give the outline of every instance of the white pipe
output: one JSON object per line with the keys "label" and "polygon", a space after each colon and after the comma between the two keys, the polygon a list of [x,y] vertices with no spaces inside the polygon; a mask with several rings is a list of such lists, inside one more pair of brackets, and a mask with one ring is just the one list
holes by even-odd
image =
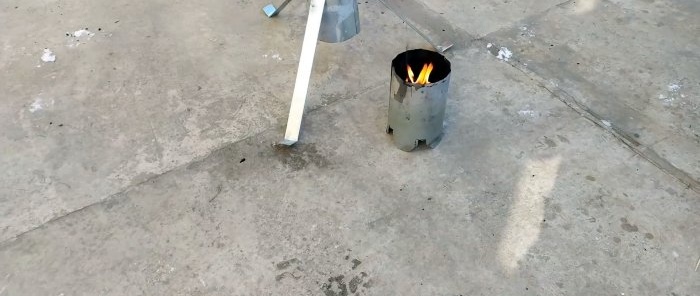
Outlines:
{"label": "white pipe", "polygon": [[281,144],[286,145],[294,145],[298,140],[304,109],[316,49],[325,2],[327,0],[311,0],[309,14],[305,31],[294,90],[291,104],[285,136]]}

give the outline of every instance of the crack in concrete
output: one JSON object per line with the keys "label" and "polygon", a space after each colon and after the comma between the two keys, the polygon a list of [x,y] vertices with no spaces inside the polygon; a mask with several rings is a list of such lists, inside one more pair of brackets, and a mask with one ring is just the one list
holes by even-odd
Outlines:
{"label": "crack in concrete", "polygon": [[[606,121],[587,106],[583,104],[572,95],[558,87],[551,88],[547,86],[548,79],[530,70],[516,59],[512,59],[505,62],[531,79],[540,87],[544,89],[560,101],[576,112],[603,129],[607,131],[631,150],[638,155],[665,173],[675,178],[695,192],[700,193],[700,181],[695,179],[688,173],[680,169],[664,158],[650,147],[654,145],[643,145],[636,140],[634,136],[616,126],[606,124]],[[564,7],[576,2],[573,0],[568,0],[557,4],[553,5],[542,12],[525,17],[513,22],[508,26],[498,30],[473,38],[469,43],[472,47],[480,50],[487,45],[486,36],[499,32],[512,29],[512,25],[520,22],[526,19],[536,20],[541,18],[551,12],[551,10]],[[613,2],[605,1],[610,5],[615,5]]]}
{"label": "crack in concrete", "polygon": [[[700,193],[700,181],[696,180],[686,172],[676,167],[649,147],[642,145],[631,136],[617,127],[605,124],[602,118],[586,106],[578,101],[575,97],[559,87],[551,88],[547,86],[547,79],[526,68],[524,64],[513,59],[506,62],[511,66],[533,80],[536,84],[573,110],[601,128],[607,131],[635,153],[662,171],[675,178],[695,192]],[[217,152],[256,137],[279,127],[273,126],[252,135],[217,147],[201,157],[182,164],[161,173],[152,176],[140,182],[126,186],[118,192],[98,201],[51,219],[32,228],[0,242],[0,248],[33,231],[90,208],[112,200],[146,183],[167,175],[190,165],[203,162]],[[480,49],[486,46],[485,37],[494,33],[510,29],[512,24],[516,24],[524,19],[536,19],[546,14],[555,8],[567,5],[576,0],[568,0],[555,5],[540,13],[511,22],[511,25],[503,29],[494,31],[483,36],[474,37],[466,31],[459,29],[446,19],[438,15],[433,17],[450,26],[451,31],[458,34],[467,36],[464,49],[475,48]],[[311,108],[306,112],[307,116],[336,104],[354,99],[360,95],[382,86],[386,82],[379,82],[360,91],[345,99],[338,99]],[[455,55],[455,48],[449,52],[450,57]],[[219,191],[212,200],[218,196]]]}
{"label": "crack in concrete", "polygon": [[223,184],[219,184],[216,189],[217,189],[217,190],[214,196],[209,199],[209,201],[210,203],[214,201],[221,193],[223,188],[222,185]]}
{"label": "crack in concrete", "polygon": [[[52,224],[70,216],[79,213],[88,209],[111,201],[146,183],[150,182],[186,167],[205,161],[214,155],[218,152],[259,136],[272,130],[280,128],[277,126],[271,126],[247,137],[242,138],[232,142],[226,143],[213,149],[206,154],[198,158],[193,159],[190,161],[174,167],[166,171],[151,176],[142,181],[125,186],[117,192],[109,195],[107,197],[74,210],[53,218],[27,230],[19,233],[3,241],[0,241],[0,249],[25,235],[45,226]],[[361,95],[379,88],[387,82],[382,81],[368,87],[351,95],[344,99],[336,99],[325,104],[321,104],[311,108],[304,115],[308,116],[340,103],[351,100],[356,99]],[[217,188],[218,193],[209,201],[213,201],[221,193],[221,189]]]}
{"label": "crack in concrete", "polygon": [[[555,4],[544,10],[538,13],[535,13],[526,17],[524,17],[512,22],[508,26],[489,32],[485,33],[480,36],[477,36],[473,39],[480,40],[491,34],[512,28],[512,25],[520,23],[524,20],[529,19],[537,19],[545,15],[555,8],[561,8],[575,2],[577,0],[566,0],[566,1]],[[530,4],[527,9],[533,4]]]}
{"label": "crack in concrete", "polygon": [[646,146],[641,144],[625,131],[616,126],[607,124],[604,119],[578,100],[575,97],[559,87],[549,87],[547,84],[548,80],[536,73],[528,69],[525,65],[514,59],[506,62],[511,66],[536,82],[537,86],[546,90],[554,97],[585,118],[608,132],[621,142],[632,151],[662,171],[675,178],[695,192],[700,193],[700,181],[696,180],[686,172],[675,166],[666,159],[662,157],[648,145]]}

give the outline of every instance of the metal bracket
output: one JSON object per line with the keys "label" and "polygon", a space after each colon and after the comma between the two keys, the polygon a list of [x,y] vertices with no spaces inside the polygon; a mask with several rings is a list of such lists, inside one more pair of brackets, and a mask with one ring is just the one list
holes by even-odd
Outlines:
{"label": "metal bracket", "polygon": [[279,7],[275,7],[275,5],[274,4],[270,4],[264,7],[263,10],[265,14],[269,17],[273,17],[280,13],[287,5],[291,0],[285,0]]}

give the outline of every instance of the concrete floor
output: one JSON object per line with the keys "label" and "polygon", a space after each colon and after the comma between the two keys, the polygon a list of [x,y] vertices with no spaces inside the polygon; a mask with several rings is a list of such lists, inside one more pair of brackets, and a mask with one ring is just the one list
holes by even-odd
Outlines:
{"label": "concrete floor", "polygon": [[[0,168],[0,295],[642,295],[700,295],[700,33],[700,2],[693,0],[654,0],[502,1],[392,0],[411,21],[437,39],[456,42],[447,55],[453,66],[444,140],[436,149],[406,153],[396,149],[385,131],[390,60],[408,47],[427,47],[425,41],[378,1],[361,2],[362,34],[342,44],[319,44],[300,143],[290,151],[273,147],[283,134],[307,12],[306,3],[293,3],[275,19],[266,19],[260,9],[267,1],[169,1],[5,0],[0,3],[0,126]],[[508,60],[496,57],[505,48],[513,54]]]}

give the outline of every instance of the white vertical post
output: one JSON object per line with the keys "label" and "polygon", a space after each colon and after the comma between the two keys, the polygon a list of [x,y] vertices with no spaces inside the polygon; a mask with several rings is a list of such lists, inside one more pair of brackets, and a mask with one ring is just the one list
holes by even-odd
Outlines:
{"label": "white vertical post", "polygon": [[311,3],[299,63],[295,85],[284,139],[280,144],[287,145],[294,145],[298,140],[304,109],[316,49],[325,3],[326,0],[311,0]]}

